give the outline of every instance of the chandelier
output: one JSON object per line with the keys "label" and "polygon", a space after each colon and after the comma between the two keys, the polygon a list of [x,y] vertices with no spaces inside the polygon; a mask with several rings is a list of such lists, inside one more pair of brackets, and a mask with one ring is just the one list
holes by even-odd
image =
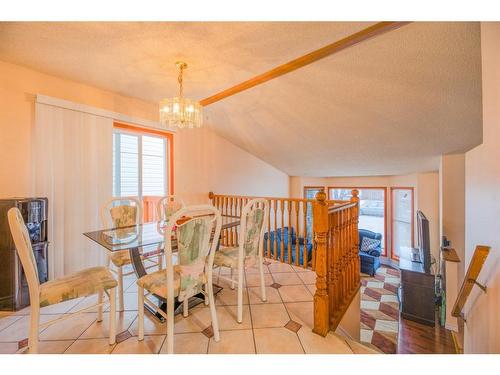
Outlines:
{"label": "chandelier", "polygon": [[179,95],[180,96],[168,99],[164,99],[160,101],[160,122],[163,126],[168,127],[191,128],[198,128],[202,126],[202,121],[203,107],[197,102],[183,97],[183,72],[187,67],[187,63],[179,61],[175,63],[179,71],[178,79],[179,85]]}

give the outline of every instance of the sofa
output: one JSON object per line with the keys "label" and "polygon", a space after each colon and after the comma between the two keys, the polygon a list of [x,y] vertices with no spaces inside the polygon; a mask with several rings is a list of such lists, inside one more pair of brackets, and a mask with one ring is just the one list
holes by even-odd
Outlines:
{"label": "sofa", "polygon": [[[381,246],[382,235],[365,229],[359,229],[359,253],[361,269],[361,272],[374,276],[377,270],[380,266],[380,256],[382,251]],[[363,240],[366,237],[370,239],[379,240],[380,242],[377,248],[371,249],[367,252],[361,251],[361,247]]]}
{"label": "sofa", "polygon": [[[288,260],[288,245],[291,240],[291,263],[295,263],[297,242],[298,240],[299,250],[299,264],[303,265],[304,255],[304,237],[297,237],[294,227],[286,227],[282,228],[279,228],[275,231],[267,232],[264,235],[264,241],[263,245],[264,251],[264,255],[267,255],[268,239],[270,239],[270,245],[269,243],[271,257],[274,258],[275,250],[275,245],[277,249],[276,253],[277,259],[280,259],[282,242],[284,250],[283,258],[286,263]],[[308,237],[306,250],[307,264],[312,258],[312,250],[313,246],[312,242]]]}

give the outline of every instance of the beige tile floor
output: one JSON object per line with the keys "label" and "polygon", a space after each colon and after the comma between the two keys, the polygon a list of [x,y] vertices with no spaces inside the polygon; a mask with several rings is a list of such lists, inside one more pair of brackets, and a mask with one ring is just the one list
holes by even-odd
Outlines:
{"label": "beige tile floor", "polygon": [[[231,290],[227,282],[219,279],[219,275],[228,275],[227,268],[216,272],[215,283],[225,287],[216,297],[216,307],[220,328],[221,341],[217,342],[203,332],[210,324],[209,309],[202,304],[190,310],[188,318],[176,315],[174,349],[176,353],[241,354],[255,353],[306,354],[326,353],[353,354],[375,353],[373,350],[335,333],[330,333],[324,338],[312,333],[313,301],[315,274],[311,271],[272,261],[266,261],[265,270],[267,301],[263,302],[260,297],[259,276],[256,268],[245,271],[243,322],[239,325],[236,321],[237,290]],[[124,332],[117,338],[117,344],[111,346],[107,343],[109,314],[105,312],[103,322],[96,322],[96,311],[90,311],[50,326],[40,333],[40,353],[93,353],[166,353],[166,323],[160,323],[148,313],[145,314],[145,341],[137,341],[137,290],[134,277],[126,277],[125,310],[117,315],[117,333]],[[0,353],[24,352],[18,348],[18,342],[28,337],[29,317],[29,308],[13,313],[0,312]],[[77,311],[95,302],[96,297],[87,297],[43,308],[41,320],[46,321],[66,313]]]}

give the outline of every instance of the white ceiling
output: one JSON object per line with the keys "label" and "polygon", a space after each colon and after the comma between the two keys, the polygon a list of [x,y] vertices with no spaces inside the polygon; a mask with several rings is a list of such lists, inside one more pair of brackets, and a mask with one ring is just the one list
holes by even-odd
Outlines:
{"label": "white ceiling", "polygon": [[[480,29],[478,23],[413,23],[402,28],[374,38],[291,73],[218,102],[206,108],[208,126],[227,139],[290,175],[316,176],[398,174],[437,169],[439,154],[469,150],[482,141]],[[127,95],[154,102],[177,93],[175,61],[182,59],[190,64],[185,77],[185,94],[196,99],[202,99],[285,62],[367,27],[370,23],[310,22],[234,23],[0,23],[0,59],[28,66],[47,73],[68,78]]]}

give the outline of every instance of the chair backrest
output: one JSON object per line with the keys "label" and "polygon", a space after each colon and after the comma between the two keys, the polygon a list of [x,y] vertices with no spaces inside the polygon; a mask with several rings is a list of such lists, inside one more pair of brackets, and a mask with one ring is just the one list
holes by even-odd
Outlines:
{"label": "chair backrest", "polygon": [[101,208],[101,218],[104,228],[118,228],[142,223],[142,207],[138,198],[134,197],[115,197],[106,202]]}
{"label": "chair backrest", "polygon": [[[173,296],[174,288],[174,268],[172,258],[172,235],[174,226],[177,243],[178,253],[177,251],[178,263],[175,267],[175,271],[180,275],[180,287],[178,299],[182,301],[200,292],[203,284],[212,282],[212,272],[214,257],[221,231],[222,221],[220,210],[210,205],[200,205],[184,207],[171,216],[164,233],[165,239],[165,247],[167,282],[167,296]],[[184,216],[191,218],[177,226],[177,221]],[[212,242],[210,242],[212,231],[214,236]]]}
{"label": "chair backrest", "polygon": [[185,205],[182,199],[180,199],[173,195],[169,195],[162,198],[158,201],[156,209],[157,209],[157,218],[159,221],[164,220],[168,222],[171,216],[175,213],[181,209],[185,207]]}
{"label": "chair backrest", "polygon": [[38,271],[28,231],[21,213],[19,209],[15,207],[8,210],[8,220],[10,229],[14,242],[15,246],[27,279],[31,302],[34,303],[39,297],[39,282]]}
{"label": "chair backrest", "polygon": [[269,203],[266,199],[258,198],[249,201],[242,209],[239,238],[239,256],[243,256],[246,258],[254,258],[263,254],[263,249],[264,231],[265,227],[264,222],[269,213]]}

